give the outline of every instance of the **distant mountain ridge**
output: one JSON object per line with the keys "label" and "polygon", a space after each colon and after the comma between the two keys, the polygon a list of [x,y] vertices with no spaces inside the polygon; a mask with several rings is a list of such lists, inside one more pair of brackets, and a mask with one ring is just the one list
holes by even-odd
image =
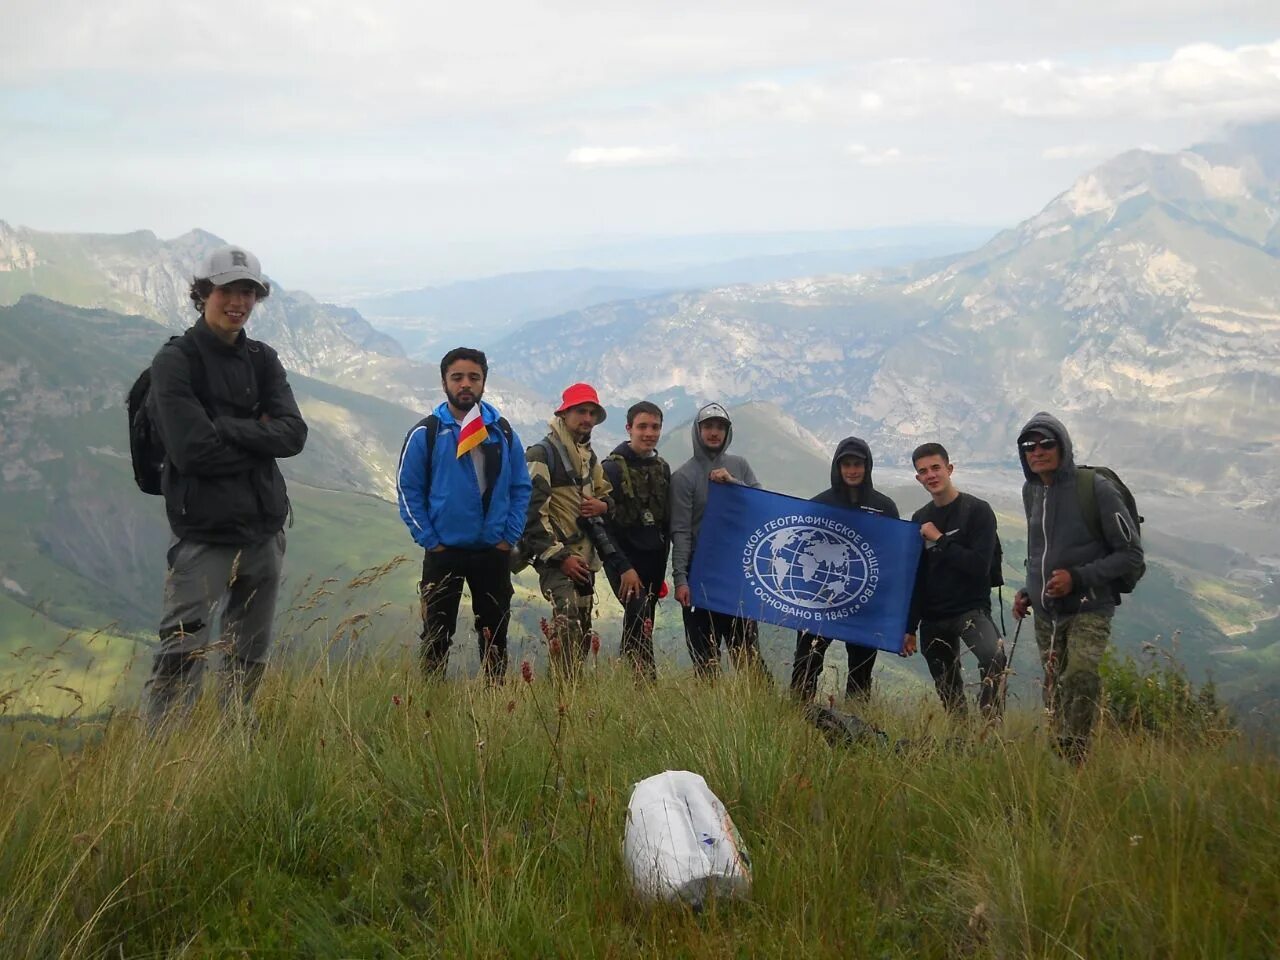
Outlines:
{"label": "distant mountain ridge", "polygon": [[[14,303],[24,294],[33,293],[74,306],[104,308],[122,313],[142,315],[179,330],[190,325],[195,315],[188,293],[191,280],[205,254],[226,242],[199,228],[167,242],[148,230],[121,235],[51,233],[11,226],[0,219],[0,306]],[[378,332],[353,310],[320,303],[304,293],[293,293],[273,283],[272,295],[255,309],[253,320],[254,336],[271,342],[289,368],[317,376],[366,352],[401,358],[404,352],[394,339]]]}
{"label": "distant mountain ridge", "polygon": [[[24,295],[33,294],[73,306],[144,316],[177,331],[188,327],[196,316],[188,296],[191,279],[204,255],[225,241],[199,228],[167,242],[148,230],[121,235],[52,233],[10,226],[0,219],[0,307],[15,303]],[[435,366],[409,360],[397,340],[375,329],[354,309],[320,302],[306,293],[290,291],[273,282],[271,296],[254,308],[249,334],[272,344],[289,370],[382,399],[417,412],[429,409],[440,401],[439,374]],[[545,402],[500,375],[493,385],[493,397],[504,399],[513,423],[530,424],[541,418]]]}
{"label": "distant mountain ridge", "polygon": [[[954,254],[988,238],[994,232],[978,228],[937,227],[932,229],[864,231],[845,239],[854,246],[756,255],[676,267],[637,269],[580,268],[512,273],[432,287],[349,298],[378,328],[393,334],[414,357],[430,356],[452,338],[463,336],[482,347],[514,331],[523,323],[604,303],[733,284],[770,282],[822,273],[844,273]],[[836,240],[819,235],[814,240]]]}
{"label": "distant mountain ridge", "polygon": [[[901,462],[924,439],[941,439],[966,462],[998,466],[1013,464],[1013,436],[1028,414],[1046,407],[1064,416],[1086,456],[1139,473],[1139,484],[1189,496],[1207,495],[1274,512],[1280,473],[1280,440],[1272,413],[1280,399],[1280,124],[1242,130],[1231,140],[1168,155],[1132,150],[1086,174],[1037,215],[967,255],[905,268],[667,295],[598,306],[527,325],[490,351],[500,366],[519,362],[529,385],[544,390],[571,378],[592,380],[609,396],[661,395],[687,410],[700,400],[766,401],[781,407],[829,444],[852,432],[868,438],[889,462]],[[583,332],[570,346],[554,333],[562,328]]]}

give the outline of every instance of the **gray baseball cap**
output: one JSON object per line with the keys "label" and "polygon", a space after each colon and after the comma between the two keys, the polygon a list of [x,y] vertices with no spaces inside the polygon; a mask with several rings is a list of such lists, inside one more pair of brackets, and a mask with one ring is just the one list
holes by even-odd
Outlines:
{"label": "gray baseball cap", "polygon": [[700,424],[711,419],[721,419],[728,423],[732,423],[727,411],[724,407],[717,403],[712,402],[707,404],[699,410],[695,421]]}
{"label": "gray baseball cap", "polygon": [[269,282],[263,280],[259,259],[255,255],[241,247],[227,245],[211,251],[205,258],[196,279],[207,279],[217,286],[223,286],[237,281],[250,280],[259,287],[263,297],[268,296],[270,292]]}

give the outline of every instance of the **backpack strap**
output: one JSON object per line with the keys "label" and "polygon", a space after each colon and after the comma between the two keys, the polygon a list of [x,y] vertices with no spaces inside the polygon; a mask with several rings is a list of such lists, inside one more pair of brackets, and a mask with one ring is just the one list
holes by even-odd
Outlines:
{"label": "backpack strap", "polygon": [[434,444],[439,431],[440,421],[434,414],[430,414],[416,423],[408,432],[402,445],[400,456],[401,464],[407,451],[408,443],[417,429],[425,427],[426,435],[425,472],[428,493],[430,489]]}
{"label": "backpack strap", "polygon": [[509,455],[513,445],[513,433],[509,423],[503,417],[499,417],[496,424],[505,439],[505,444],[489,445],[482,445],[482,455],[484,459],[485,489],[482,499],[483,512],[487,515],[493,492],[501,471],[503,455]]}
{"label": "backpack strap", "polygon": [[174,344],[188,360],[192,390],[211,420],[215,416],[209,394],[207,375],[203,359],[193,338],[189,332],[171,337],[167,343]]}
{"label": "backpack strap", "polygon": [[958,525],[962,531],[967,531],[969,522],[972,516],[973,508],[973,500],[961,490],[958,494],[959,506],[957,517]]}
{"label": "backpack strap", "polygon": [[587,484],[591,483],[591,477],[596,460],[593,452],[592,459],[588,465],[588,475],[585,479],[570,473],[569,467],[572,462],[568,452],[563,443],[558,437],[549,434],[538,442],[547,454],[548,469],[553,478],[555,470],[552,458],[552,450],[559,459],[560,464],[565,474],[570,477],[570,484],[578,487],[580,493]]}
{"label": "backpack strap", "polygon": [[260,413],[263,403],[262,385],[268,381],[267,353],[262,342],[246,338],[246,348],[248,353],[258,395],[258,401],[252,412],[255,417]]}
{"label": "backpack strap", "polygon": [[1077,469],[1077,490],[1078,500],[1083,517],[1093,539],[1099,541],[1104,540],[1104,536],[1096,492],[1097,471],[1093,467],[1080,465]]}
{"label": "backpack strap", "polygon": [[[551,486],[557,486],[554,481],[558,460],[560,468],[569,477],[567,453],[555,437],[545,436],[532,445],[541,449],[546,460]],[[582,540],[586,535],[581,529],[568,532],[562,530],[556,522],[549,518],[553,535],[563,544],[568,545]],[[581,484],[571,477],[569,484],[559,484],[559,486],[576,485],[581,493]]]}

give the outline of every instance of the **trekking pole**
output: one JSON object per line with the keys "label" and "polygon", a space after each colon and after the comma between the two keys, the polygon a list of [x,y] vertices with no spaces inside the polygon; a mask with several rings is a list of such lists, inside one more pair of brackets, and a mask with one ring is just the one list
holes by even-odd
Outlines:
{"label": "trekking pole", "polygon": [[1021,630],[1026,618],[1024,614],[1024,617],[1018,620],[1016,625],[1014,639],[1010,649],[1002,675],[1001,680],[1000,702],[1003,705],[1006,699],[1008,678],[1012,671],[1013,660]]}

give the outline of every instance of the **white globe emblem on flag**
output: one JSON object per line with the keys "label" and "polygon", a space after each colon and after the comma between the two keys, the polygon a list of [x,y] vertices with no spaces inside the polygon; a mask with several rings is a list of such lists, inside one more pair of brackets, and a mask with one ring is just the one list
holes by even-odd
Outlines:
{"label": "white globe emblem on flag", "polygon": [[743,555],[744,572],[762,593],[773,599],[772,606],[784,606],[829,615],[852,608],[856,610],[871,599],[879,580],[879,565],[874,551],[864,538],[847,526],[815,517],[789,518],[782,525],[776,520],[757,530],[748,538]]}

